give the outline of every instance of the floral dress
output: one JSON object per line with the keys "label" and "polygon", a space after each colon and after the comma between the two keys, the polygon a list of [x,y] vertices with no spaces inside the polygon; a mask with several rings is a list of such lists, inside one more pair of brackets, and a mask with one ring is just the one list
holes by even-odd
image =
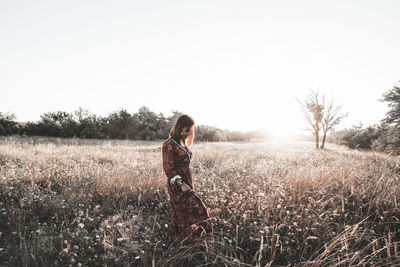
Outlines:
{"label": "floral dress", "polygon": [[[173,241],[180,240],[190,241],[194,239],[202,236],[207,232],[212,232],[212,225],[208,210],[198,195],[194,192],[194,188],[192,178],[192,171],[189,165],[192,157],[192,153],[189,149],[182,146],[171,137],[162,144],[163,168],[167,178],[167,186],[172,208],[171,215],[171,222],[170,233]],[[171,185],[170,180],[176,175],[180,175],[184,183],[185,183],[189,186],[191,190],[183,192],[179,185]]]}

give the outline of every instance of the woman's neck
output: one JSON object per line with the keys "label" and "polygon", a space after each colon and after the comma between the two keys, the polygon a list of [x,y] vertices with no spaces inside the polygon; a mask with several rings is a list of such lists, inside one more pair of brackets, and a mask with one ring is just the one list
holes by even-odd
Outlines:
{"label": "woman's neck", "polygon": [[185,147],[187,147],[185,141],[181,140],[180,139],[180,144]]}

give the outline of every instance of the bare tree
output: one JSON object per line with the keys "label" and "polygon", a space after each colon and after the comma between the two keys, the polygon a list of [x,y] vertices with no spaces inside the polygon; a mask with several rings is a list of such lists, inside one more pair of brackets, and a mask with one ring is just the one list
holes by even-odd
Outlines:
{"label": "bare tree", "polygon": [[323,106],[320,102],[320,98],[319,97],[318,92],[313,91],[311,90],[309,94],[307,96],[305,101],[302,101],[298,99],[297,100],[301,106],[304,118],[305,118],[308,123],[311,127],[311,131],[315,137],[316,149],[319,149],[319,136],[320,126],[322,118]]}
{"label": "bare tree", "polygon": [[[321,145],[321,149],[323,149],[325,144],[326,138],[327,133],[331,130],[338,124],[340,123],[343,118],[347,117],[348,113],[343,113],[341,112],[342,108],[340,105],[335,105],[333,99],[331,99],[329,103],[330,104],[323,103],[324,109],[322,118],[321,122],[323,134],[322,144]],[[325,98],[324,101],[325,103]]]}
{"label": "bare tree", "polygon": [[[326,101],[325,95],[320,95],[318,91],[311,90],[304,101],[297,99],[300,104],[302,109],[303,115],[306,120],[311,127],[311,131],[315,137],[316,149],[323,149],[325,145],[326,137],[327,133],[340,123],[343,118],[347,116],[347,113],[341,113],[342,107],[334,104],[333,99]],[[319,131],[322,130],[323,134],[322,143],[319,147]]]}

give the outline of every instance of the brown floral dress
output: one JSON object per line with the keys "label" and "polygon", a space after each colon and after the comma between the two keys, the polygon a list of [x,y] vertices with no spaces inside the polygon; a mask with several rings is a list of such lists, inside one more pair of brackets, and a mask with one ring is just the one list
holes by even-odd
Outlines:
{"label": "brown floral dress", "polygon": [[[194,192],[194,188],[192,178],[192,171],[189,165],[192,157],[192,152],[186,147],[181,146],[181,145],[171,137],[162,144],[163,168],[167,178],[167,186],[172,208],[171,215],[171,223],[170,232],[172,241],[182,240],[191,242],[194,239],[202,236],[207,232],[212,232],[212,225],[208,210],[198,195]],[[190,187],[190,191],[183,192],[179,186],[175,184],[171,186],[170,181],[175,175],[180,175],[185,183]]]}

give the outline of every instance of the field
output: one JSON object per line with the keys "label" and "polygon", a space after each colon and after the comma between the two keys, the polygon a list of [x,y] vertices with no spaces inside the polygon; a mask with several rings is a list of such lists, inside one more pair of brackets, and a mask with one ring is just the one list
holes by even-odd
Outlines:
{"label": "field", "polygon": [[147,142],[28,138],[2,138],[0,144],[0,266],[7,266],[211,266],[381,266],[400,265],[400,211],[399,207],[400,189],[400,157],[376,153],[350,150],[330,144],[322,151],[315,151],[313,143],[279,143],[259,142],[237,143],[196,143],[192,148],[193,154],[192,167],[195,190],[207,206],[213,219],[214,233],[205,239],[188,246],[173,245],[168,235],[170,208],[161,158],[161,142]]}

